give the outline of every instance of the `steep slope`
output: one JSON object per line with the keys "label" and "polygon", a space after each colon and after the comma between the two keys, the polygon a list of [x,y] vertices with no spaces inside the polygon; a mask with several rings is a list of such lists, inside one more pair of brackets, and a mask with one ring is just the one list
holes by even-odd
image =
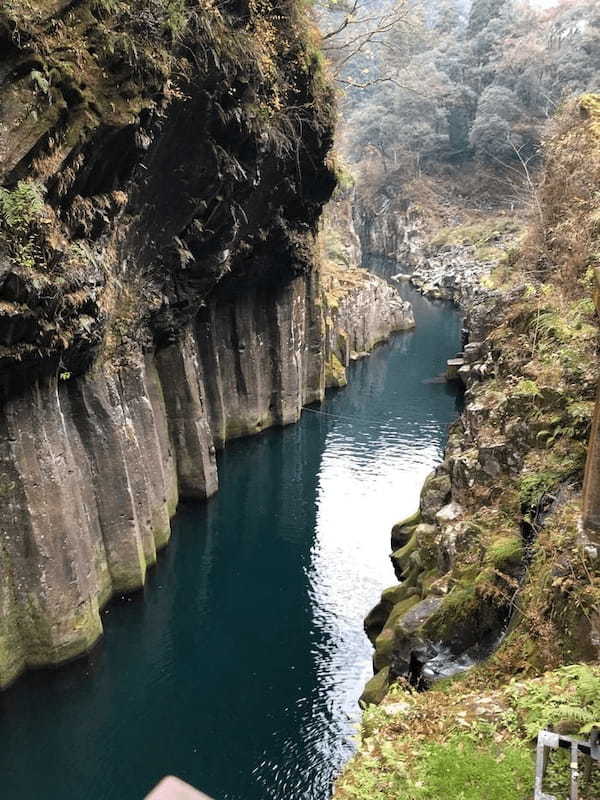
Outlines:
{"label": "steep slope", "polygon": [[[553,676],[548,670],[599,659],[600,603],[598,554],[597,425],[591,441],[584,484],[584,469],[598,375],[597,295],[598,245],[597,185],[600,178],[599,97],[588,95],[564,110],[546,147],[545,172],[538,192],[539,210],[515,259],[506,260],[491,276],[495,286],[467,301],[467,326],[478,338],[465,347],[465,411],[451,432],[444,461],[423,485],[419,512],[392,530],[393,561],[400,584],[386,590],[366,621],[366,630],[375,645],[375,676],[362,695],[366,703],[378,703],[398,679],[425,689],[443,676],[460,676],[438,685],[432,696],[404,697],[400,683],[387,698],[388,711],[367,718],[363,750],[340,780],[340,797],[439,798],[449,787],[431,780],[437,769],[452,783],[452,792],[471,798],[487,795],[498,778],[491,767],[500,759],[511,765],[503,774],[503,798],[518,800],[533,783],[533,768],[528,743],[537,729],[552,724],[564,732],[577,732],[597,720],[597,675],[585,666],[569,667]],[[597,776],[593,773],[581,788],[584,797],[597,797]],[[564,792],[565,769],[549,776],[559,796]],[[515,676],[524,681],[521,688],[504,688]],[[573,689],[573,703],[563,702],[562,693]],[[531,679],[547,672],[541,683]],[[362,780],[364,793],[356,795]]]}

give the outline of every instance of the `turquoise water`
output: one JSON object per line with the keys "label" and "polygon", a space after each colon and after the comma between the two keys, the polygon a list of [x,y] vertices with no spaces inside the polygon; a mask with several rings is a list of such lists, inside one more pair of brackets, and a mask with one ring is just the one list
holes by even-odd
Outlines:
{"label": "turquoise water", "polygon": [[326,800],[334,774],[352,752],[358,695],[370,674],[371,646],[362,631],[362,619],[394,577],[388,557],[390,525],[416,508],[420,484],[441,454],[449,423],[455,418],[457,399],[448,385],[429,381],[443,371],[445,360],[459,348],[459,315],[446,305],[432,304],[406,288],[403,293],[414,302],[418,329],[400,335],[351,368],[351,386],[329,395],[324,405],[306,410],[299,424],[229,444],[220,457],[220,493],[206,505],[184,505],[176,517],[173,540],[152,572],[145,593],[112,604],[104,611],[105,639],[90,657],[62,669],[29,674],[0,698],[0,792],[3,800],[139,800],[164,774],[175,773],[218,800]]}

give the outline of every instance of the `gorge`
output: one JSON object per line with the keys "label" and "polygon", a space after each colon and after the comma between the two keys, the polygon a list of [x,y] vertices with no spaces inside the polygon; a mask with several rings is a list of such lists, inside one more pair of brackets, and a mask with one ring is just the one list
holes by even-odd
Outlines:
{"label": "gorge", "polygon": [[598,800],[600,785],[595,739],[600,726],[600,402],[597,397],[600,299],[600,8],[595,0],[566,0],[547,10],[515,0],[371,0],[349,4],[275,0],[6,0],[0,11],[0,769],[10,798],[139,798],[170,771],[219,799],[377,800],[522,800],[531,796],[536,734],[590,738],[582,775],[559,754],[538,761],[536,797],[562,797],[578,783],[579,800]]}
{"label": "gorge", "polygon": [[409,292],[418,325],[352,366],[349,386],[306,410],[296,425],[229,444],[219,456],[220,491],[206,504],[183,504],[175,519],[173,538],[150,575],[144,594],[108,606],[102,615],[105,639],[87,658],[52,673],[31,673],[0,697],[1,770],[7,796],[137,799],[165,774],[173,772],[217,798],[327,798],[332,779],[352,751],[359,696],[371,670],[370,644],[362,632],[362,618],[393,575],[388,559],[389,529],[399,514],[414,509],[422,481],[441,456],[448,426],[456,414],[457,393],[442,382],[433,381],[458,345],[460,318],[455,311]]}

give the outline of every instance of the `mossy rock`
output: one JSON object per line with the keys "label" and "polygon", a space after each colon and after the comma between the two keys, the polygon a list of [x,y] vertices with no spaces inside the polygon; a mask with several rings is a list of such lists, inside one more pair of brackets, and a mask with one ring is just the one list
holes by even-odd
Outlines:
{"label": "mossy rock", "polygon": [[[423,567],[419,560],[410,564],[407,572],[403,573],[402,578],[403,584],[409,588],[413,588],[418,592],[419,579],[423,571]],[[418,551],[413,555],[418,557]]]}
{"label": "mossy rock", "polygon": [[369,613],[364,621],[364,629],[371,642],[374,642],[386,623],[392,610],[396,604],[410,596],[417,594],[416,588],[404,582],[387,588],[382,594],[380,601]]}
{"label": "mossy rock", "polygon": [[416,589],[412,587],[408,587],[407,591],[410,592],[406,597],[395,604],[389,616],[386,626],[393,626],[415,605],[421,600]]}
{"label": "mossy rock", "polygon": [[378,705],[384,698],[390,686],[390,668],[386,666],[374,675],[366,684],[360,698],[359,702],[361,706],[372,705],[370,704]]}
{"label": "mossy rock", "polygon": [[492,564],[495,569],[505,572],[511,572],[522,565],[524,556],[524,547],[522,538],[519,534],[512,536],[502,536],[494,540],[493,544],[487,549],[486,558]]}
{"label": "mossy rock", "polygon": [[382,668],[391,664],[395,634],[394,628],[386,626],[378,636],[375,642],[375,650],[373,656],[373,666],[375,673],[382,669]]}
{"label": "mossy rock", "polygon": [[327,388],[340,388],[347,385],[347,379],[346,370],[339,359],[336,354],[331,354],[330,358],[325,366],[325,381]]}
{"label": "mossy rock", "polygon": [[420,510],[417,510],[416,512],[394,525],[391,532],[391,545],[393,550],[396,550],[404,546],[410,538],[415,527],[421,520]]}
{"label": "mossy rock", "polygon": [[433,568],[423,573],[419,577],[418,585],[420,589],[422,597],[427,596],[430,592],[432,585],[442,577],[442,573],[437,568]]}
{"label": "mossy rock", "polygon": [[399,580],[402,580],[404,572],[408,570],[409,564],[409,560],[412,554],[416,552],[418,548],[418,544],[416,535],[414,532],[410,539],[404,546],[392,553],[391,558],[395,573]]}
{"label": "mossy rock", "polygon": [[458,652],[462,652],[501,630],[506,620],[506,613],[502,605],[497,605],[479,591],[475,581],[471,583],[458,585],[445,597],[436,612],[426,622],[423,627],[423,634],[428,640],[441,642]]}
{"label": "mossy rock", "polygon": [[436,526],[425,523],[421,523],[416,527],[414,535],[416,539],[421,565],[427,570],[432,568],[437,565],[439,551],[438,544],[439,530]]}
{"label": "mossy rock", "polygon": [[426,480],[421,492],[420,507],[421,516],[424,522],[429,523],[435,522],[435,514],[447,503],[450,498],[451,488],[451,483],[449,475],[445,473],[436,474],[432,473]]}

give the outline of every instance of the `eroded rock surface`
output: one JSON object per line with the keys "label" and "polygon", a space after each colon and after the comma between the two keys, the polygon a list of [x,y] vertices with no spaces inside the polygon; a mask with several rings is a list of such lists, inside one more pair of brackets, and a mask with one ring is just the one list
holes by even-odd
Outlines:
{"label": "eroded rock surface", "polygon": [[[88,650],[103,632],[99,610],[112,594],[137,590],[170,535],[170,519],[180,498],[206,499],[218,489],[215,452],[229,440],[298,420],[303,405],[322,399],[336,359],[340,385],[350,358],[412,322],[410,310],[388,285],[360,270],[324,281],[317,265],[317,220],[336,183],[331,162],[333,95],[321,70],[315,37],[300,5],[186,4],[95,2],[33,4],[15,0],[0,11],[0,495],[0,686],[6,685],[27,667],[61,663]],[[336,281],[335,301],[328,288]]]}

